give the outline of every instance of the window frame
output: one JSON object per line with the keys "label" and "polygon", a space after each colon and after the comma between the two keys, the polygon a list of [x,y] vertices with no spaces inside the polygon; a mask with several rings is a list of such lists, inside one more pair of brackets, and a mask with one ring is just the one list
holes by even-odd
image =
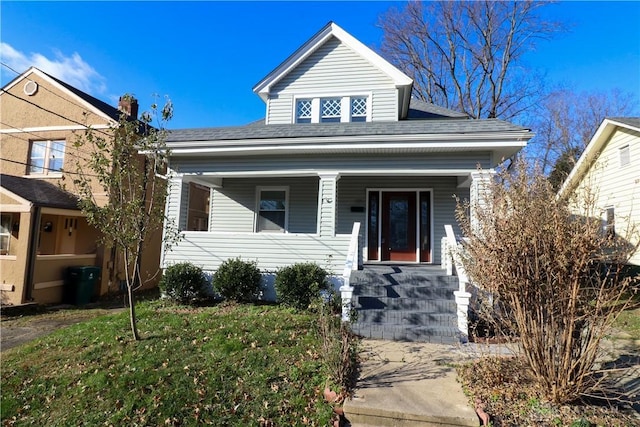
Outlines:
{"label": "window frame", "polygon": [[620,167],[625,167],[630,165],[631,163],[631,157],[630,146],[631,145],[627,144],[618,149],[619,157],[619,161]]}
{"label": "window frame", "polygon": [[[63,171],[67,145],[65,139],[53,139],[49,140],[30,140],[29,163],[27,173],[28,175],[39,176],[46,176],[50,177],[55,176],[62,176]],[[44,145],[44,152],[43,157],[37,157],[37,159],[42,159],[42,166],[34,166],[34,147]],[[52,160],[56,159],[55,154],[52,158],[52,151],[61,151],[62,155],[60,156],[61,164],[60,169],[52,169],[51,164]],[[55,144],[62,144],[63,150],[54,150],[52,146]],[[35,171],[34,168],[40,169]]]}
{"label": "window frame", "polygon": [[[8,255],[10,252],[12,233],[13,213],[0,213],[0,255]],[[8,220],[6,231],[4,231],[5,227],[3,225],[5,218]],[[6,248],[3,248],[2,243],[4,237],[6,237]]]}
{"label": "window frame", "polygon": [[[256,186],[256,205],[254,217],[254,226],[253,228],[255,233],[288,233],[289,221],[289,186]],[[284,192],[285,199],[284,200],[284,226],[279,230],[260,230],[260,214],[262,211],[260,207],[262,199],[262,193],[269,191],[280,191]],[[272,211],[278,211],[277,209]]]}
{"label": "window frame", "polygon": [[[187,207],[187,224],[186,231],[205,232],[210,231],[211,215],[210,216],[212,195],[211,188],[194,182],[189,182],[189,187],[188,189],[189,193]],[[208,190],[208,195],[206,195],[204,201],[205,201],[204,206],[205,210],[199,210],[191,207],[192,205],[194,189],[206,193]],[[206,217],[206,228],[201,228],[201,220]],[[192,220],[196,220],[196,227],[192,229]]]}

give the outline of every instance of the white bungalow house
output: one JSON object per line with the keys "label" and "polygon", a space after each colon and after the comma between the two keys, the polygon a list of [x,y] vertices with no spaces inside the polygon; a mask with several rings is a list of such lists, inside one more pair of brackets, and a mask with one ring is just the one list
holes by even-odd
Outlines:
{"label": "white bungalow house", "polygon": [[[595,215],[601,215],[604,231],[625,239],[633,246],[638,247],[640,232],[640,117],[612,117],[604,119],[560,189],[560,194],[575,193],[579,195],[589,193],[594,199]],[[640,268],[640,248],[631,255],[630,263]],[[578,206],[575,213],[582,213]]]}
{"label": "white bungalow house", "polygon": [[258,83],[252,90],[266,102],[266,118],[258,123],[234,127],[171,130],[169,137],[171,186],[165,211],[182,229],[183,240],[163,255],[163,266],[188,260],[212,272],[229,257],[255,261],[264,272],[294,263],[312,261],[328,269],[339,280],[345,267],[356,269],[364,264],[441,264],[441,244],[446,224],[454,224],[455,195],[471,199],[482,175],[477,168],[489,171],[522,149],[533,135],[528,129],[497,119],[475,120],[456,112],[411,98],[413,80],[331,21]]}

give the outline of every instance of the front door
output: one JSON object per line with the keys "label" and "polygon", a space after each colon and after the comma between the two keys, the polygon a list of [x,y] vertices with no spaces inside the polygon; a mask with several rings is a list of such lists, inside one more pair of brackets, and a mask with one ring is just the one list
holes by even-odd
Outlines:
{"label": "front door", "polygon": [[431,230],[432,217],[431,204],[431,192],[426,190],[408,191],[391,191],[379,190],[368,192],[367,225],[367,249],[368,261],[415,262],[431,262],[431,249],[432,245]]}
{"label": "front door", "polygon": [[416,261],[416,192],[384,192],[382,195],[382,220],[381,247],[382,261]]}

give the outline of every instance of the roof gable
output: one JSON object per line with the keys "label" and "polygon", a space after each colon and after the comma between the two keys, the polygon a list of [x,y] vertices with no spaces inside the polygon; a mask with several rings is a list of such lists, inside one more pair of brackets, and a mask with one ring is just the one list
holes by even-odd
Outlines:
{"label": "roof gable", "polygon": [[333,37],[351,49],[381,71],[390,77],[394,83],[398,88],[402,88],[409,93],[413,82],[412,79],[407,76],[379,55],[349,34],[336,24],[332,22],[330,22],[306,42],[282,63],[258,83],[254,86],[253,91],[266,101],[270,92],[272,87],[299,65],[320,47]]}
{"label": "roof gable", "polygon": [[574,189],[581,179],[598,157],[610,140],[611,137],[618,128],[624,128],[640,132],[640,117],[613,117],[611,118],[605,118],[597,130],[560,189],[558,194],[563,194]]}
{"label": "roof gable", "polygon": [[35,75],[44,80],[59,90],[67,93],[70,97],[74,99],[78,105],[84,107],[89,111],[109,121],[117,122],[119,118],[120,112],[118,109],[68,84],[50,75],[35,67],[32,67],[23,73],[4,86],[2,90],[7,91],[11,88],[26,80],[28,81],[31,75]]}

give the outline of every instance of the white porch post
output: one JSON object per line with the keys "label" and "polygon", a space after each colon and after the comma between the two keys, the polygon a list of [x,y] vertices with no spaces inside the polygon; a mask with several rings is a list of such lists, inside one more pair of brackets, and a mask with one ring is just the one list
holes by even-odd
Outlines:
{"label": "white porch post", "polygon": [[321,237],[330,236],[335,236],[336,216],[336,211],[337,181],[339,180],[340,176],[338,172],[328,172],[326,173],[319,173],[319,181],[318,204],[319,202],[318,232]]}
{"label": "white porch post", "polygon": [[[189,196],[184,194],[183,183],[184,185],[183,177],[170,170],[168,174],[168,190],[165,205],[165,218],[173,219],[178,229],[182,230],[182,199]],[[165,246],[164,243],[161,247],[161,261],[160,266],[164,269],[165,259]],[[166,236],[167,219],[165,219],[165,224],[163,228],[163,242]]]}
{"label": "white porch post", "polygon": [[495,170],[481,170],[483,171],[472,172],[471,175],[472,180],[470,188],[470,206],[471,210],[470,214],[471,218],[471,225],[473,230],[477,230],[478,222],[477,213],[478,209],[483,210],[487,207],[490,194],[490,189],[489,185],[495,174]]}

